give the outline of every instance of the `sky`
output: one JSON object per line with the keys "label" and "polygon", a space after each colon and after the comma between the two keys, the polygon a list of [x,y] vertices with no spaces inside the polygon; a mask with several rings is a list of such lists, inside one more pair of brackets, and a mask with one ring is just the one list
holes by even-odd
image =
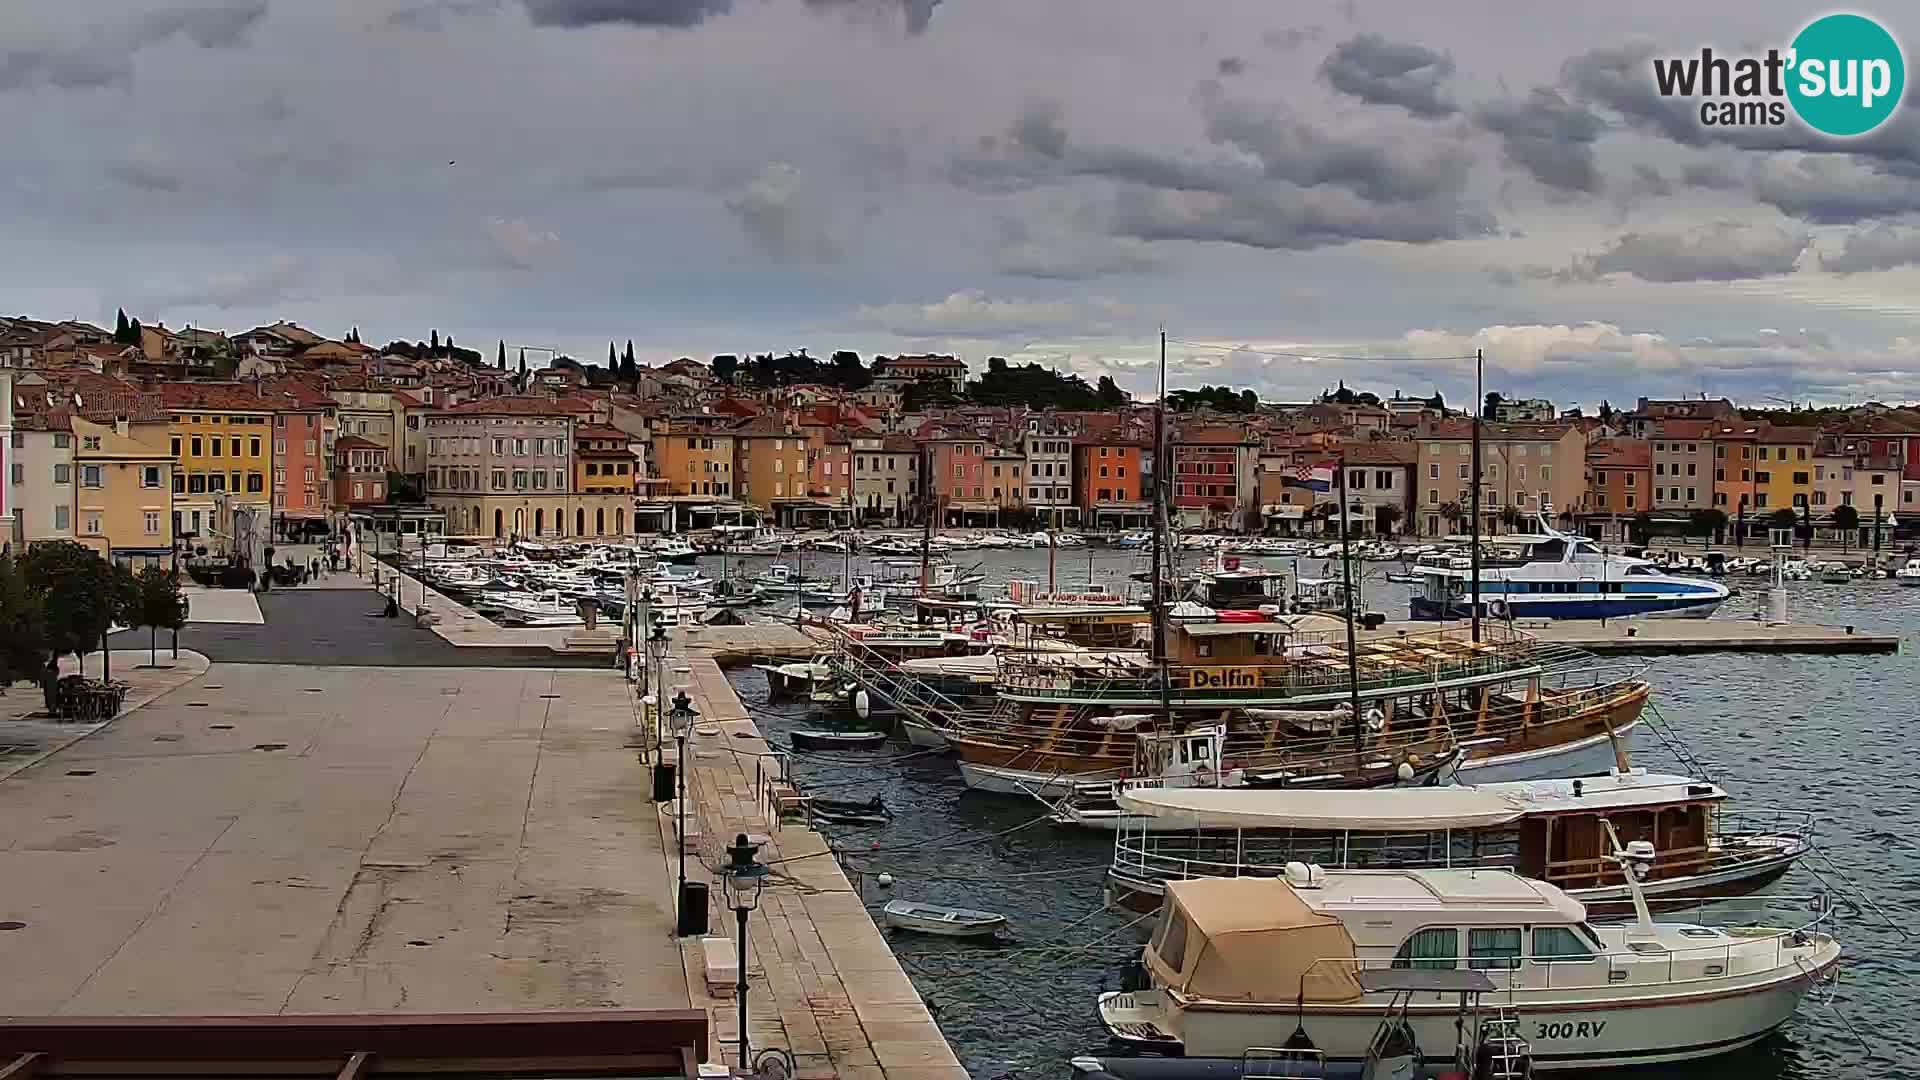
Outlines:
{"label": "sky", "polygon": [[[1782,47],[1823,8],[1766,0],[1583,4],[1090,0],[8,0],[0,17],[0,229],[0,312],[111,323],[116,307],[149,321],[240,329],[281,318],[374,344],[438,332],[491,355],[497,340],[599,360],[611,338],[648,360],[773,351],[954,352],[979,368],[993,354],[1153,390],[1160,328],[1167,330],[1170,386],[1226,384],[1296,401],[1337,385],[1470,400],[1476,349],[1485,352],[1486,389],[1570,405],[1705,393],[1755,404],[1920,400],[1920,88],[1873,134],[1833,141],[1798,126],[1715,130],[1654,90],[1651,57]],[[1920,11],[1853,9],[1920,36]]]}

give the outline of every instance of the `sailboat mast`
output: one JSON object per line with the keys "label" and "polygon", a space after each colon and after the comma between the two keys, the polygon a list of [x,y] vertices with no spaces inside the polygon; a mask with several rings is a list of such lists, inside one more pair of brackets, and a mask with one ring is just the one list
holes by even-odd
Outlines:
{"label": "sailboat mast", "polygon": [[1166,492],[1168,484],[1165,423],[1166,373],[1166,336],[1163,328],[1160,333],[1159,366],[1159,390],[1156,402],[1154,448],[1152,565],[1150,576],[1150,610],[1152,618],[1153,658],[1158,666],[1162,712],[1167,729],[1171,731],[1170,677],[1166,639],[1167,631],[1167,615],[1162,586],[1162,559],[1166,557],[1167,537]]}
{"label": "sailboat mast", "polygon": [[1362,721],[1357,654],[1357,617],[1352,570],[1352,557],[1348,517],[1347,470],[1344,451],[1336,457],[1339,527],[1343,579],[1349,695],[1355,754],[1364,754],[1364,726]]}
{"label": "sailboat mast", "polygon": [[1480,516],[1482,463],[1481,422],[1485,399],[1483,384],[1483,350],[1476,349],[1476,390],[1472,409],[1470,527],[1471,549],[1471,580],[1469,598],[1471,625],[1471,640],[1477,644],[1481,639],[1481,603],[1480,596],[1481,574]]}
{"label": "sailboat mast", "polygon": [[926,597],[930,579],[929,555],[933,512],[938,503],[932,489],[931,448],[923,446],[918,463],[921,474],[921,512],[923,523],[920,557],[920,591],[922,598]]}

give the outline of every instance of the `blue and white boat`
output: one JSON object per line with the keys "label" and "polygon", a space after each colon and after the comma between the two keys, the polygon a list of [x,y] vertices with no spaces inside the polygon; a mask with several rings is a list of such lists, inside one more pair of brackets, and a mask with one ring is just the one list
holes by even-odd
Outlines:
{"label": "blue and white boat", "polygon": [[[1715,581],[1669,574],[1649,560],[1602,552],[1595,540],[1551,528],[1541,516],[1540,533],[1499,537],[1503,551],[1519,550],[1519,562],[1483,556],[1478,601],[1482,616],[1496,618],[1594,619],[1639,616],[1707,617],[1730,596],[1729,588]],[[1410,601],[1410,617],[1419,620],[1464,618],[1472,615],[1471,572],[1464,559],[1459,558],[1413,568],[1416,583]]]}

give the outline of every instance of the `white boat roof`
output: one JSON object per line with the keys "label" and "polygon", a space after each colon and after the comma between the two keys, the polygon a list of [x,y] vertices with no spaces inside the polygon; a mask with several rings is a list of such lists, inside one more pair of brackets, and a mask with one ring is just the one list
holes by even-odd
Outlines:
{"label": "white boat roof", "polygon": [[913,658],[899,663],[902,669],[916,674],[929,675],[996,675],[998,670],[998,657],[993,654],[970,654],[972,655]]}
{"label": "white boat roof", "polygon": [[1346,912],[1430,912],[1472,910],[1478,919],[1508,919],[1519,922],[1582,922],[1587,915],[1584,906],[1551,884],[1526,879],[1509,870],[1419,869],[1413,870],[1327,871],[1320,886],[1294,890],[1312,910],[1336,916]]}
{"label": "white boat roof", "polygon": [[1299,631],[1290,623],[1275,621],[1223,621],[1219,622],[1188,622],[1179,624],[1180,630],[1193,637],[1218,637],[1258,633],[1291,635]]}
{"label": "white boat roof", "polygon": [[[1728,797],[1724,789],[1685,776],[1636,772],[1589,778],[1507,782],[1473,786],[1318,791],[1233,788],[1138,788],[1122,792],[1117,802],[1126,813],[1176,821],[1193,829],[1284,828],[1338,832],[1422,832],[1487,828],[1510,823],[1530,814],[1615,810]],[[1573,795],[1574,783],[1581,784],[1581,795]]]}

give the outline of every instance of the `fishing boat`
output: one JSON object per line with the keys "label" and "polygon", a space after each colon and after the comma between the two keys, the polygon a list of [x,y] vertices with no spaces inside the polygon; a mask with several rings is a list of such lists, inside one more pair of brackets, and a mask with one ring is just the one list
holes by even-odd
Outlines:
{"label": "fishing boat", "polygon": [[753,669],[762,672],[766,676],[770,700],[790,700],[810,696],[817,682],[830,677],[832,671],[826,664],[817,662],[793,662],[777,664],[753,664]]}
{"label": "fishing boat", "polygon": [[946,937],[968,938],[992,936],[1006,926],[1006,916],[996,913],[903,900],[892,900],[883,907],[883,919],[890,928]]}
{"label": "fishing boat", "polygon": [[660,561],[674,563],[693,563],[700,552],[690,543],[678,537],[662,537],[654,540],[651,547],[652,554]]}
{"label": "fishing boat", "polygon": [[585,621],[579,613],[580,599],[553,589],[539,592],[514,594],[501,597],[495,603],[503,621],[530,627],[555,627],[579,625]]}
{"label": "fishing boat", "polygon": [[886,732],[864,731],[838,731],[811,729],[797,729],[788,734],[794,749],[821,751],[857,750],[875,749],[885,744],[889,736]]}
{"label": "fishing boat", "polygon": [[[1558,888],[1505,871],[1452,869],[1337,871],[1296,863],[1281,877],[1171,881],[1156,931],[1143,956],[1149,988],[1100,995],[1100,1019],[1115,1042],[1148,1051],[1202,1057],[1240,1057],[1297,1029],[1289,1044],[1314,1047],[1331,1063],[1363,1060],[1381,1018],[1400,1008],[1420,1046],[1452,1046],[1457,1002],[1449,991],[1420,992],[1399,1003],[1360,978],[1370,971],[1481,971],[1495,984],[1503,1011],[1530,1043],[1530,1065],[1539,1071],[1680,1062],[1712,1057],[1755,1043],[1791,1018],[1803,996],[1837,970],[1841,945],[1827,930],[1825,906],[1810,922],[1794,926],[1722,928],[1694,923],[1653,923],[1635,884],[1635,922],[1595,926],[1583,905]],[[1624,870],[1653,855],[1643,840],[1617,853]]]}
{"label": "fishing boat", "polygon": [[1598,777],[1361,792],[1126,786],[1113,795],[1110,815],[1094,804],[1074,821],[1117,830],[1108,883],[1109,900],[1138,911],[1158,908],[1167,882],[1194,877],[1279,877],[1290,862],[1310,862],[1333,868],[1503,868],[1555,885],[1596,912],[1624,913],[1630,900],[1622,869],[1608,856],[1604,818],[1625,841],[1656,841],[1658,854],[1640,878],[1646,897],[1659,906],[1746,895],[1774,882],[1813,849],[1814,817],[1810,812],[1728,809],[1728,793],[1716,785],[1682,776],[1618,770]]}
{"label": "fishing boat", "polygon": [[1518,565],[1491,565],[1483,559],[1477,596],[1472,596],[1472,570],[1449,558],[1444,565],[1428,565],[1424,559],[1413,571],[1422,581],[1410,596],[1410,616],[1417,620],[1456,619],[1479,614],[1495,619],[1531,618],[1586,619],[1650,616],[1708,617],[1730,596],[1730,590],[1719,582],[1669,574],[1650,560],[1603,552],[1595,540],[1553,529],[1542,510],[1538,515],[1539,534],[1501,538],[1522,550]]}
{"label": "fishing boat", "polygon": [[1920,558],[1909,558],[1893,575],[1898,584],[1903,587],[1920,587]]}

